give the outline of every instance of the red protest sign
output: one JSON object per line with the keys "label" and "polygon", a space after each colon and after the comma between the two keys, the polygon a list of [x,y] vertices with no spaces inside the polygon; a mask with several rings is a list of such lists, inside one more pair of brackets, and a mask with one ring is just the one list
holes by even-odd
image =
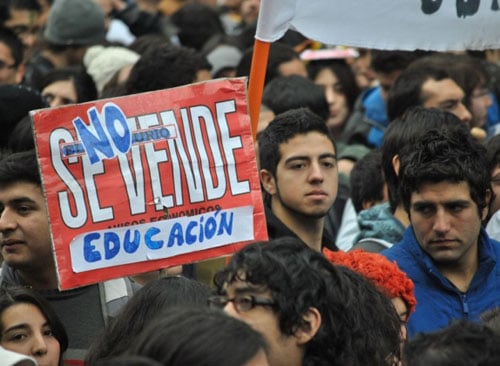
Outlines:
{"label": "red protest sign", "polygon": [[67,289],[117,277],[231,254],[252,240],[266,240],[267,234],[250,124],[247,112],[245,79],[223,79],[160,91],[32,112],[43,187],[46,197],[61,289]]}

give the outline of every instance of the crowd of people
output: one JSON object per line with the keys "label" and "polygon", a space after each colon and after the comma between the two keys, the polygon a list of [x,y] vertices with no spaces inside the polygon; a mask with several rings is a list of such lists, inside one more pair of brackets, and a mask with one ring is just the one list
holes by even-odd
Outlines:
{"label": "crowd of people", "polygon": [[223,261],[198,263],[105,281],[60,292],[47,210],[29,111],[176,87],[223,77],[247,77],[250,72],[260,0],[0,0],[0,240],[2,265],[0,279],[0,365],[172,366],[176,365],[279,366],[309,365],[486,366],[500,364],[500,228],[500,61],[494,51],[457,53],[358,49],[321,44],[290,30],[270,47],[262,104],[256,134],[255,149],[269,240],[251,243]]}

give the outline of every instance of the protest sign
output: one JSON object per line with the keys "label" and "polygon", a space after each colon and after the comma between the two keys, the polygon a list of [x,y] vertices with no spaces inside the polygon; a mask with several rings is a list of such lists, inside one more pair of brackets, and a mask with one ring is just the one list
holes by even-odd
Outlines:
{"label": "protest sign", "polygon": [[160,91],[32,112],[37,151],[48,210],[61,290],[127,275],[231,254],[249,242],[267,239],[266,227],[249,118],[247,112],[245,78],[218,80]]}

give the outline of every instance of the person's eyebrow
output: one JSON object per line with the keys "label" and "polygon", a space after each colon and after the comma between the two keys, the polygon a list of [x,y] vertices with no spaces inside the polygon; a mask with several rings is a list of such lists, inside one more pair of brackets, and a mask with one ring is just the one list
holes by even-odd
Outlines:
{"label": "person's eyebrow", "polygon": [[332,153],[324,153],[319,156],[320,159],[329,158],[331,158],[336,160],[337,158],[336,154]]}
{"label": "person's eyebrow", "polygon": [[[298,155],[296,156],[292,156],[285,160],[285,164],[295,161],[307,160],[311,160],[311,157],[309,156]],[[324,153],[319,155],[319,159],[323,159],[328,158],[336,159],[336,154],[332,153]]]}
{"label": "person's eyebrow", "polygon": [[12,331],[19,330],[29,329],[29,326],[25,323],[20,323],[22,324],[17,324],[10,327],[6,329],[5,328],[4,334],[5,334]]}
{"label": "person's eyebrow", "polygon": [[24,197],[24,196],[22,197],[17,197],[10,200],[9,201],[10,204],[18,204],[29,203],[36,204],[36,201],[29,197]]}
{"label": "person's eyebrow", "polygon": [[310,160],[310,157],[306,156],[294,156],[290,157],[285,160],[285,164],[287,164],[294,161],[309,160]]}
{"label": "person's eyebrow", "polygon": [[246,285],[248,286],[240,287],[234,287],[233,290],[235,294],[239,295],[246,294],[259,293],[263,293],[267,291],[267,288],[264,286],[254,286]]}

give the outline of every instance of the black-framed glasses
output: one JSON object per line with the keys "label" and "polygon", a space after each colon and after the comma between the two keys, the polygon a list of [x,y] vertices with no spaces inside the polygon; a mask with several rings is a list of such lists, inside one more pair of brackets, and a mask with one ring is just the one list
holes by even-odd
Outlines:
{"label": "black-framed glasses", "polygon": [[21,24],[22,25],[15,25],[9,28],[17,36],[21,38],[21,37],[29,35],[35,35],[39,33],[41,28],[37,25],[33,25],[29,26]]}
{"label": "black-framed glasses", "polygon": [[275,306],[276,302],[272,299],[250,295],[237,295],[231,299],[226,296],[222,295],[220,296],[212,296],[208,298],[209,305],[215,307],[220,308],[224,308],[228,302],[233,302],[235,308],[237,312],[245,312],[249,311],[257,306]]}

